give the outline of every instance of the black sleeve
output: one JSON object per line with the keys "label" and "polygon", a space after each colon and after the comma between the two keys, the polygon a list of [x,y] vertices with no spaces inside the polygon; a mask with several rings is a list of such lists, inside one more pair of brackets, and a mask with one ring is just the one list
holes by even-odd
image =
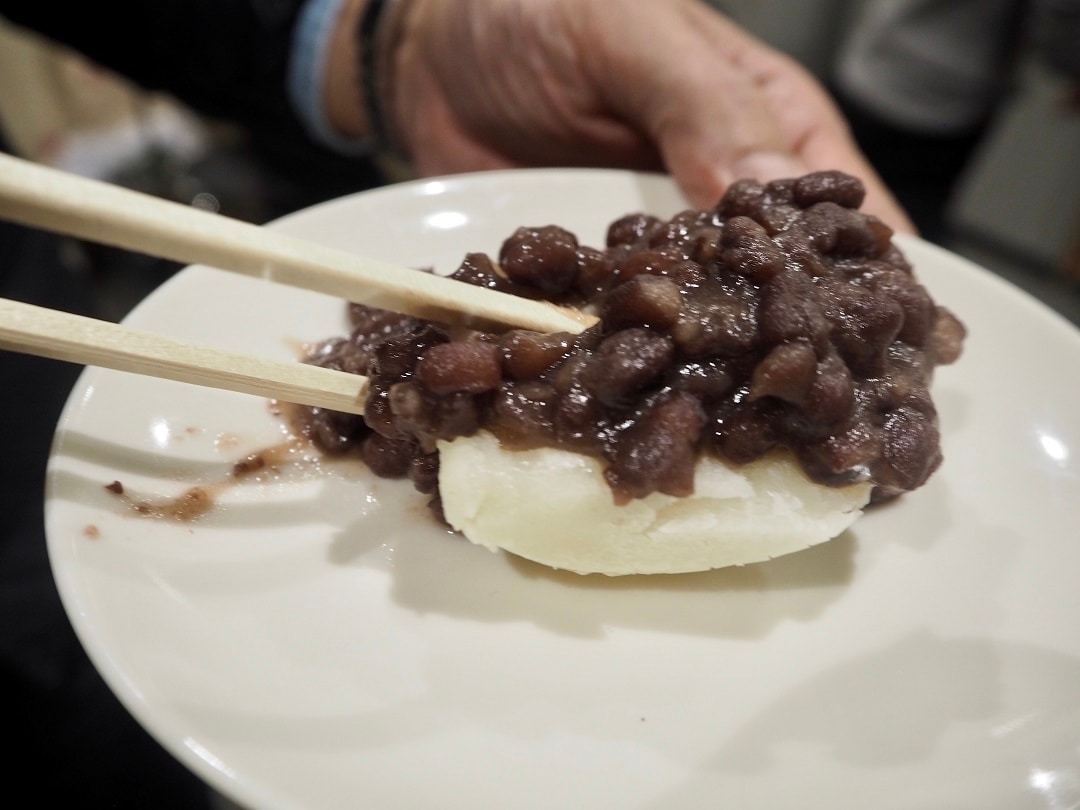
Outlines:
{"label": "black sleeve", "polygon": [[271,217],[386,182],[386,177],[370,157],[342,155],[312,139],[288,100],[287,77],[293,34],[305,0],[78,0],[72,3],[56,3],[45,0],[0,0],[0,17],[71,48],[147,90],[166,92],[205,116],[239,125],[246,130],[248,149],[269,177],[265,192]]}
{"label": "black sleeve", "polygon": [[0,0],[0,16],[71,48],[148,90],[165,91],[209,117],[225,119],[253,128],[277,126],[300,128],[286,97],[286,76],[292,35],[303,0],[79,0],[73,3],[51,3],[46,0]]}

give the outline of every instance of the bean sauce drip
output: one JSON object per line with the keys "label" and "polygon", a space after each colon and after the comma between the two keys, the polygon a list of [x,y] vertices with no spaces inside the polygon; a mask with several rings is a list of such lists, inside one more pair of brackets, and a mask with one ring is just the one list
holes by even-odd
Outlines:
{"label": "bean sauce drip", "polygon": [[438,441],[489,429],[509,448],[552,446],[602,458],[613,495],[620,504],[656,491],[675,496],[692,495],[695,460],[704,452],[741,465],[780,447],[792,450],[810,479],[833,487],[871,480],[877,502],[920,487],[941,463],[938,420],[929,389],[934,367],[958,359],[966,330],[957,318],[930,298],[880,220],[859,211],[865,191],[859,180],[836,171],[769,183],[738,181],[711,210],[686,210],[667,220],[638,212],[611,222],[603,249],[580,245],[575,235],[558,226],[520,227],[503,242],[497,258],[477,252],[466,256],[453,277],[486,288],[588,309],[601,321],[580,335],[513,330],[500,334],[461,330],[356,304],[350,304],[351,334],[326,340],[305,361],[370,377],[370,391],[363,418],[315,408],[303,409],[302,429],[329,453],[359,453],[378,476],[407,477],[438,506]]}

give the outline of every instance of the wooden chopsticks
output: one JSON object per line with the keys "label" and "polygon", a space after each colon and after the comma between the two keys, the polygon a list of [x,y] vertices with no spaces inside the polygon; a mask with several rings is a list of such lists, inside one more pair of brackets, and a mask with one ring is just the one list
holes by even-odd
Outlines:
{"label": "wooden chopsticks", "polygon": [[85,365],[91,365],[254,395],[270,399],[358,414],[362,413],[367,387],[366,377],[296,362],[277,361],[185,342],[103,321],[0,298],[0,348]]}
{"label": "wooden chopsticks", "polygon": [[0,155],[0,217],[24,224],[183,263],[200,264],[323,293],[427,319],[485,329],[516,327],[545,332],[580,332],[596,319],[582,312],[474,286],[431,273],[405,268],[296,238],[277,231],[5,155]]}

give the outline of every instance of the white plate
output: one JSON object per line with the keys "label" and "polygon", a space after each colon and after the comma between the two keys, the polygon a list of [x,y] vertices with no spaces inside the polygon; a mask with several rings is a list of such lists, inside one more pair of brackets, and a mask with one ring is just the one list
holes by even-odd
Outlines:
{"label": "white plate", "polygon": [[[225,795],[257,808],[921,808],[1065,808],[1080,800],[1080,334],[1057,316],[991,274],[925,243],[908,239],[902,245],[936,299],[954,309],[971,329],[964,357],[939,371],[934,388],[943,420],[945,465],[926,487],[871,515],[833,543],[765,564],[698,575],[613,580],[554,573],[483,550],[435,528],[409,484],[375,479],[354,467],[325,464],[219,492],[217,508],[191,524],[137,517],[103,486],[116,479],[137,495],[161,498],[225,477],[232,462],[281,440],[280,426],[261,399],[101,370],[86,371],[65,409],[51,463],[46,507],[50,555],[65,605],[93,661],[132,713],[175,755]],[[274,227],[377,257],[450,271],[469,250],[495,251],[517,225],[558,223],[599,245],[608,221],[636,209],[671,215],[683,204],[664,178],[603,171],[503,172],[402,185],[342,199],[292,216]],[[127,320],[132,325],[246,351],[293,359],[300,344],[339,333],[345,322],[339,301],[205,268],[188,268],[152,295]]]}

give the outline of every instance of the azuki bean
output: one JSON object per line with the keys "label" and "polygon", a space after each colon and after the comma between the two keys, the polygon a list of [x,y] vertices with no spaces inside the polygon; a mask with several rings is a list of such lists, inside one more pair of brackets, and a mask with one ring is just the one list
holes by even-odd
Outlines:
{"label": "azuki bean", "polygon": [[892,232],[879,221],[828,201],[814,204],[804,212],[805,226],[815,247],[824,254],[842,257],[857,256],[877,257],[887,249]]}
{"label": "azuki bean", "polygon": [[417,379],[430,391],[438,395],[460,392],[469,393],[480,393],[496,389],[502,381],[501,354],[498,345],[480,341],[452,342],[435,345],[422,354],[416,368]]}
{"label": "azuki bean", "polygon": [[666,277],[650,275],[639,275],[619,285],[608,292],[602,304],[601,315],[605,327],[610,330],[636,326],[647,326],[666,328],[674,324],[679,317],[682,307],[682,297],[678,284]]}
{"label": "azuki bean", "polygon": [[751,379],[748,397],[751,401],[768,396],[775,397],[797,405],[804,404],[814,381],[817,369],[817,357],[815,351],[807,341],[795,341],[776,345],[754,369]]}
{"label": "azuki bean", "polygon": [[706,422],[705,413],[695,398],[685,393],[676,393],[648,410],[620,436],[605,475],[615,492],[617,501],[624,502],[633,498],[641,498],[655,491],[678,497],[693,494],[697,441]]}
{"label": "azuki bean", "polygon": [[561,293],[573,287],[578,272],[577,239],[571,232],[557,226],[547,226],[538,228],[520,228],[503,243],[499,256],[500,267],[511,281],[536,288],[544,293],[555,294]]}
{"label": "azuki bean", "polygon": [[755,407],[739,408],[729,406],[718,410],[714,419],[713,443],[722,456],[736,463],[745,463],[756,460],[780,444],[774,410],[761,403],[756,403]]}
{"label": "azuki bean", "polygon": [[411,466],[415,449],[411,441],[388,438],[378,433],[370,433],[361,445],[361,458],[376,475],[386,478],[399,478],[407,475]]}
{"label": "azuki bean", "polygon": [[793,187],[793,201],[802,208],[807,208],[819,202],[831,202],[846,208],[855,209],[860,207],[865,197],[865,189],[861,181],[854,177],[838,171],[818,171],[803,176],[797,179]]}
{"label": "azuki bean", "polygon": [[929,384],[935,367],[959,359],[966,333],[954,314],[933,302],[882,222],[859,211],[863,184],[835,171],[765,183],[736,181],[712,210],[682,210],[668,220],[633,213],[610,223],[602,249],[579,245],[574,235],[556,226],[519,228],[502,244],[499,269],[486,254],[467,253],[454,277],[484,287],[588,309],[600,315],[600,323],[577,336],[511,330],[500,336],[447,328],[351,303],[351,334],[316,346],[306,362],[368,375],[371,383],[363,420],[317,409],[301,410],[302,431],[330,453],[360,451],[379,474],[400,475],[404,466],[439,514],[436,443],[486,427],[511,446],[557,446],[601,458],[616,499],[623,500],[658,491],[681,495],[692,489],[694,463],[700,453],[711,453],[738,465],[780,447],[792,452],[812,479],[830,486],[871,479],[875,503],[921,485],[941,461],[940,440]]}
{"label": "azuki bean", "polygon": [[613,221],[607,229],[606,244],[609,248],[621,245],[632,245],[636,243],[648,241],[653,231],[663,227],[663,221],[654,216],[638,213],[624,216]]}
{"label": "azuki bean", "polygon": [[556,334],[547,334],[523,330],[511,330],[500,337],[500,344],[502,360],[502,368],[509,378],[519,380],[536,379],[571,352],[570,336],[564,333]]}
{"label": "azuki bean", "polygon": [[524,383],[504,383],[494,397],[492,405],[492,425],[497,432],[514,444],[529,444],[530,438],[547,435],[553,431],[555,405],[558,399],[553,386],[547,382],[532,381]]}
{"label": "azuki bean", "polygon": [[818,301],[818,294],[811,280],[806,274],[789,269],[773,278],[771,283],[764,290],[758,316],[761,338],[765,345],[772,345],[805,337],[815,346],[829,329],[828,320]]}
{"label": "azuki bean", "polygon": [[687,361],[676,367],[672,375],[672,387],[693,394],[703,401],[716,400],[729,394],[734,386],[734,376],[728,362],[714,358],[705,360]]}
{"label": "azuki bean", "polygon": [[454,272],[452,278],[477,286],[504,292],[512,292],[514,285],[498,273],[492,260],[488,255],[480,253],[468,253]]}
{"label": "azuki bean", "polygon": [[894,491],[908,491],[921,486],[941,463],[942,458],[939,448],[939,433],[936,423],[909,407],[901,407],[892,412],[884,425],[882,462],[876,471],[883,489]]}
{"label": "azuki bean", "polygon": [[744,275],[757,282],[765,282],[784,269],[784,256],[762,226],[748,217],[735,217],[727,221],[722,232],[720,258],[724,265],[734,272]]}
{"label": "azuki bean", "polygon": [[678,348],[688,359],[699,359],[711,356],[729,357],[743,355],[751,351],[759,339],[758,312],[759,306],[757,289],[740,276],[732,276],[726,284],[686,297],[678,320],[670,330]]}
{"label": "azuki bean", "polygon": [[841,420],[850,413],[855,400],[855,383],[851,371],[835,351],[827,353],[817,364],[813,381],[810,386],[803,407],[808,417],[824,425],[831,425]]}
{"label": "azuki bean", "polygon": [[674,353],[673,343],[667,335],[643,328],[632,328],[617,332],[604,340],[590,360],[586,371],[590,380],[589,387],[602,404],[609,406],[625,405],[627,397],[641,390],[658,378],[668,366]]}
{"label": "azuki bean", "polygon": [[767,203],[764,187],[755,180],[747,179],[740,179],[730,185],[717,206],[717,211],[724,217],[729,219],[738,216],[754,217]]}
{"label": "azuki bean", "polygon": [[433,494],[438,493],[439,455],[435,452],[418,454],[412,461],[408,469],[408,476],[417,490],[424,494]]}
{"label": "azuki bean", "polygon": [[966,333],[966,328],[950,311],[942,307],[938,306],[936,310],[937,317],[929,341],[934,359],[937,364],[951,364],[959,358]]}
{"label": "azuki bean", "polygon": [[681,251],[671,248],[654,248],[633,253],[621,260],[616,266],[615,271],[620,281],[627,281],[643,274],[654,275],[671,275],[671,271],[687,261]]}
{"label": "azuki bean", "polygon": [[578,274],[575,283],[575,290],[586,299],[590,299],[609,287],[614,277],[615,271],[615,264],[607,254],[593,248],[582,246],[577,251]]}

